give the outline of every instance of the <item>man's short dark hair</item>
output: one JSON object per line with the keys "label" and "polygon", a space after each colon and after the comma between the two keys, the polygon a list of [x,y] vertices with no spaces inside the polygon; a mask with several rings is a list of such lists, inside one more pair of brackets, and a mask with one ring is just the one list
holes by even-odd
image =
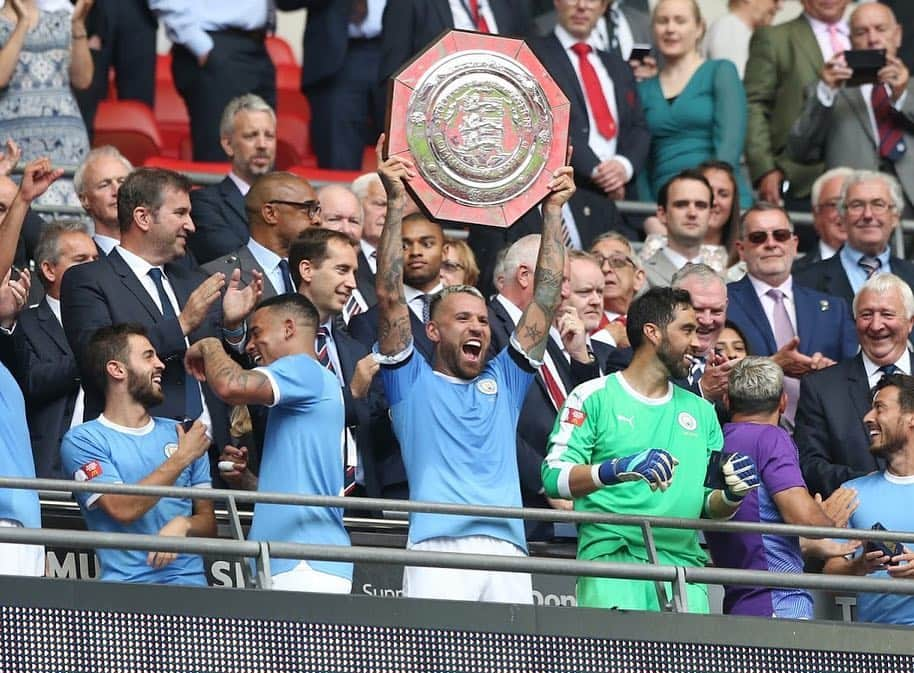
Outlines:
{"label": "man's short dark hair", "polygon": [[757,201],[750,206],[740,217],[739,222],[739,228],[738,235],[741,240],[746,236],[746,224],[748,217],[756,213],[776,211],[780,212],[784,217],[789,229],[793,231],[794,227],[787,211],[782,206],[766,201]]}
{"label": "man's short dark hair", "polygon": [[656,325],[661,329],[665,329],[668,325],[674,321],[677,308],[691,308],[691,300],[688,291],[679,288],[663,287],[654,287],[633,301],[628,310],[626,324],[626,333],[632,349],[636,350],[643,344],[643,328],[648,323]]}
{"label": "man's short dark hair", "polygon": [[185,175],[163,168],[142,167],[134,170],[127,176],[118,191],[117,199],[119,228],[122,233],[130,229],[133,221],[133,211],[138,207],[146,207],[155,213],[162,206],[166,189],[170,188],[176,191],[189,194],[192,188],[192,183]]}
{"label": "man's short dark hair", "polygon": [[668,194],[671,187],[676,181],[690,180],[699,182],[703,184],[707,187],[709,194],[709,206],[713,206],[714,200],[714,191],[709,181],[701,171],[695,168],[689,168],[681,171],[665,183],[661,187],[658,193],[657,205],[666,209],[668,208]]}
{"label": "man's short dark hair", "polygon": [[872,389],[872,398],[881,390],[888,387],[897,387],[900,410],[904,413],[914,413],[914,376],[907,375],[900,373],[896,373],[883,376]]}
{"label": "man's short dark hair", "polygon": [[308,260],[315,267],[320,266],[329,256],[328,246],[330,241],[334,240],[354,246],[355,242],[347,235],[339,231],[318,227],[312,227],[307,229],[296,239],[291,243],[289,251],[289,263],[292,279],[296,289],[301,285],[300,263],[304,260]]}
{"label": "man's short dark hair", "polygon": [[114,360],[126,363],[129,357],[129,336],[134,335],[148,337],[147,329],[143,325],[135,323],[123,323],[114,325],[102,327],[96,330],[91,337],[86,349],[87,372],[91,378],[92,382],[102,394],[107,390],[108,381],[107,370],[107,362]]}
{"label": "man's short dark hair", "polygon": [[320,322],[318,310],[310,300],[298,293],[285,293],[262,300],[257,306],[255,311],[266,308],[295,318],[316,328]]}

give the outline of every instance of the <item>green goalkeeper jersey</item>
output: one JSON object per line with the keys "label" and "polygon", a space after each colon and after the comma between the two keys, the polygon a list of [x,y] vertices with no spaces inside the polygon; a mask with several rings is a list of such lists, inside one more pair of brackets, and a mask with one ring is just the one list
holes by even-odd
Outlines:
{"label": "green goalkeeper jersey", "polygon": [[[709,490],[704,485],[711,451],[722,449],[723,436],[712,404],[673,384],[663,398],[648,398],[633,390],[619,372],[611,376],[586,382],[574,389],[561,409],[550,437],[548,454],[542,466],[543,484],[547,495],[554,498],[570,498],[569,475],[574,465],[593,465],[653,448],[665,449],[678,460],[670,487],[665,491],[652,491],[646,481],[640,480],[600,488],[590,495],[573,500],[576,511],[691,518],[700,518]],[[636,526],[586,523],[579,525],[578,558],[591,559],[625,548],[634,556],[647,560],[641,529]],[[686,565],[703,566],[707,557],[699,546],[696,531],[684,529],[654,529],[656,546]]]}

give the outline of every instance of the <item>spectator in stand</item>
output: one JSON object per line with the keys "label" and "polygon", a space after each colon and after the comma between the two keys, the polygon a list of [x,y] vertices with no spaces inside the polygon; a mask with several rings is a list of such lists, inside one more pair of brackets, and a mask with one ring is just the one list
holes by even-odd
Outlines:
{"label": "spectator in stand", "polygon": [[685,169],[672,178],[660,188],[657,201],[657,217],[667,231],[667,244],[642,262],[649,287],[669,286],[675,273],[688,263],[704,263],[703,246],[714,202],[713,190],[707,178],[697,169]]}
{"label": "spectator in stand", "polygon": [[749,55],[749,45],[753,32],[758,28],[771,25],[775,16],[782,6],[783,0],[728,0],[728,12],[717,18],[709,27],[703,43],[703,52],[707,59],[729,59],[736,67],[740,78],[742,80]]}
{"label": "spectator in stand", "polygon": [[[320,316],[313,304],[299,293],[277,295],[261,302],[251,319],[251,338],[246,349],[258,366],[253,371],[245,371],[226,352],[219,340],[210,338],[199,341],[186,352],[185,361],[187,368],[200,381],[204,381],[228,404],[264,405],[270,407],[258,485],[263,491],[339,495],[344,487],[340,440],[345,415],[338,377],[319,363],[315,347]],[[278,540],[306,544],[330,544],[348,546],[350,542],[339,508],[307,507],[257,503],[249,536],[254,541]],[[272,589],[332,593],[349,593],[351,588],[352,563],[283,559],[271,559]]]}
{"label": "spectator in stand", "polygon": [[816,263],[797,273],[797,283],[840,297],[850,303],[865,281],[876,273],[888,272],[898,276],[910,284],[914,283],[914,264],[891,254],[889,242],[894,230],[899,224],[904,206],[904,197],[898,181],[893,177],[882,172],[856,171],[845,179],[842,187],[840,210],[847,239],[839,252],[829,259]]}
{"label": "spectator in stand", "polygon": [[[64,10],[45,12],[39,10],[37,0],[8,0],[0,10],[0,138],[12,137],[21,145],[23,157],[27,162],[48,155],[55,162],[61,164],[79,164],[89,151],[88,135],[71,89],[85,89],[91,84],[93,73],[92,58],[88,47],[85,19],[93,0],[78,0],[72,12]],[[50,204],[79,205],[71,180],[57,180],[38,202]]]}
{"label": "spectator in stand", "polygon": [[850,47],[848,28],[842,17],[850,0],[802,0],[804,13],[793,20],[777,26],[760,28],[753,33],[744,79],[745,90],[748,103],[748,120],[745,150],[750,176],[761,200],[777,204],[784,202],[789,210],[805,210],[812,182],[824,170],[821,163],[801,165],[789,158],[786,146],[791,126],[801,114],[805,88],[817,79],[825,61]]}
{"label": "spectator in stand", "polygon": [[272,107],[261,98],[252,94],[246,94],[230,100],[224,110],[219,124],[220,142],[231,163],[231,171],[222,182],[192,192],[193,215],[197,230],[190,240],[190,247],[199,263],[203,264],[237,249],[245,244],[249,237],[248,221],[245,209],[244,198],[257,177],[273,171],[276,153],[276,118]]}
{"label": "spectator in stand", "polygon": [[603,317],[598,326],[598,331],[591,335],[595,340],[626,349],[629,345],[625,330],[625,322],[628,309],[635,296],[642,290],[645,282],[644,269],[629,240],[617,232],[610,231],[599,236],[591,246],[590,251],[598,260],[604,275]]}
{"label": "spectator in stand", "polygon": [[[197,420],[186,432],[181,424],[171,419],[152,417],[150,409],[161,405],[164,396],[163,375],[165,368],[142,326],[124,324],[99,328],[87,345],[87,370],[93,377],[98,388],[106,392],[103,415],[68,431],[60,448],[63,470],[75,480],[83,482],[210,488],[211,482],[207,453],[210,442],[204,424]],[[217,532],[212,500],[79,492],[76,496],[89,530],[171,537],[215,537]],[[101,569],[100,580],[189,585],[206,585],[202,556],[160,551],[148,552],[97,548]]]}
{"label": "spectator in stand", "polygon": [[871,388],[887,373],[912,373],[909,340],[914,323],[914,294],[906,282],[891,274],[878,274],[865,283],[855,298],[853,307],[857,334],[861,347],[859,354],[822,371],[802,378],[795,434],[804,477],[811,490],[827,497],[843,483],[879,469],[883,466],[868,450],[870,436],[862,420],[872,401]]}
{"label": "spectator in stand", "polygon": [[284,293],[296,291],[289,262],[289,250],[292,243],[309,228],[317,226],[320,206],[310,185],[303,179],[293,174],[284,172],[273,172],[258,178],[245,197],[245,209],[249,218],[250,235],[247,243],[231,253],[204,264],[202,268],[208,273],[220,272],[230,277],[236,268],[241,270],[241,283],[246,286],[252,282],[255,272],[264,279],[262,297],[267,298]]}
{"label": "spectator in stand", "polygon": [[70,267],[97,259],[99,255],[95,245],[82,223],[61,221],[48,224],[43,231],[36,250],[39,277],[45,290],[45,296],[38,305],[23,311],[18,315],[10,337],[0,336],[1,347],[9,353],[7,364],[19,383],[25,398],[31,441],[37,476],[43,478],[64,478],[60,460],[60,443],[68,429],[83,422],[84,408],[84,393],[73,353],[66,339],[61,320],[60,291],[63,276]]}
{"label": "spectator in stand", "polygon": [[82,206],[93,223],[93,237],[99,256],[106,256],[120,242],[120,231],[118,222],[117,195],[119,188],[133,168],[130,162],[113,146],[107,145],[92,149],[74,173],[73,184]]}
{"label": "spectator in stand", "polygon": [[[863,417],[869,436],[869,451],[881,466],[879,470],[849,481],[845,485],[858,491],[859,505],[850,518],[849,528],[868,530],[879,524],[889,531],[912,532],[910,509],[914,467],[914,377],[896,373],[884,377],[877,383],[871,410]],[[850,560],[840,557],[830,559],[824,567],[827,574],[868,575],[880,578],[907,581],[914,575],[914,554],[909,543],[886,542],[875,550],[870,542]],[[857,597],[857,621],[914,625],[914,600],[910,595],[860,592]]]}
{"label": "spectator in stand", "polygon": [[[646,167],[638,178],[640,200],[655,200],[661,187],[682,170],[691,168],[709,159],[723,160],[733,166],[739,166],[746,128],[746,108],[745,95],[739,75],[731,62],[724,60],[705,60],[699,52],[699,44],[704,31],[704,25],[696,0],[660,0],[653,12],[654,41],[663,59],[663,65],[658,75],[638,83],[638,91],[651,137],[651,148]],[[741,183],[738,190],[746,207],[751,203],[751,190]],[[741,176],[737,176],[737,183],[743,182]]]}
{"label": "spectator in stand", "polygon": [[216,3],[192,3],[185,0],[148,0],[149,6],[165,27],[166,34],[172,42],[172,72],[176,88],[186,103],[190,119],[194,161],[224,161],[228,151],[219,134],[226,135],[219,118],[232,99],[248,94],[255,94],[275,110],[276,96],[275,68],[266,50],[265,39],[267,33],[275,28],[275,15],[270,0],[238,0]]}
{"label": "spectator in stand", "polygon": [[736,325],[732,321],[726,320],[718,338],[715,347],[715,353],[723,356],[732,362],[738,361],[750,354],[747,348],[745,337]]}
{"label": "spectator in stand", "polygon": [[784,382],[789,404],[783,416],[793,424],[800,387],[800,379],[810,373],[830,366],[857,353],[858,344],[847,302],[840,298],[802,286],[792,275],[791,271],[797,250],[797,240],[787,213],[778,206],[758,202],[742,216],[737,246],[741,257],[747,267],[747,273],[741,280],[728,285],[729,306],[727,317],[738,326],[748,341],[748,347],[754,355],[769,356],[781,367],[786,377]]}
{"label": "spectator in stand", "polygon": [[379,85],[379,68],[381,49],[382,15],[387,0],[361,0],[357,2],[335,2],[323,0],[278,0],[275,5],[282,10],[308,9],[302,45],[302,67],[301,88],[310,105],[310,139],[321,168],[355,170],[362,169],[364,149],[376,139],[384,122],[386,88]]}
{"label": "spectator in stand", "polygon": [[848,87],[848,81],[855,73],[846,63],[843,53],[834,54],[823,66],[818,79],[808,85],[802,113],[792,126],[786,146],[791,158],[802,163],[824,162],[826,168],[845,166],[856,169],[881,170],[898,177],[905,192],[908,212],[914,199],[914,85],[908,69],[897,55],[901,42],[902,30],[890,8],[879,2],[858,5],[849,19],[851,49],[885,49],[885,65],[879,70],[876,81]]}
{"label": "spectator in stand", "polygon": [[[711,159],[700,163],[697,168],[705,177],[711,186],[714,197],[708,221],[708,228],[701,249],[701,259],[719,273],[724,274],[737,260],[735,245],[740,214],[739,200],[739,190],[733,169],[727,162]],[[645,231],[649,233],[640,250],[641,259],[646,259],[667,245],[668,240],[665,227],[654,215],[645,220]]]}
{"label": "spectator in stand", "polygon": [[798,273],[816,263],[832,258],[844,244],[847,238],[840,210],[842,187],[845,179],[853,173],[851,168],[839,167],[828,170],[816,179],[811,190],[811,202],[813,217],[813,226],[818,237],[817,245],[808,253],[794,262],[794,272]]}
{"label": "spectator in stand", "polygon": [[440,277],[442,284],[446,287],[452,285],[465,285],[476,286],[479,276],[479,270],[473,252],[464,240],[447,238],[444,243]]}
{"label": "spectator in stand", "polygon": [[377,172],[362,174],[351,185],[352,190],[360,200],[362,206],[363,218],[362,238],[359,242],[357,279],[357,289],[369,308],[377,303],[375,291],[375,276],[377,265],[377,249],[386,216],[387,202],[382,183]]}
{"label": "spectator in stand", "polygon": [[[10,298],[10,286],[5,282],[10,272],[17,241],[30,204],[63,174],[62,169],[54,169],[47,157],[26,164],[20,187],[0,223],[0,276],[4,281],[0,288],[0,320],[10,317],[9,305],[13,305],[17,311],[26,301],[25,292]],[[6,477],[35,478],[35,467],[27,437],[28,431],[24,398],[18,384],[5,366],[0,363],[0,456]],[[0,527],[41,528],[41,514],[38,493],[32,490],[18,489],[0,489]],[[1,543],[0,548],[0,574],[43,576],[45,569],[44,547],[37,545],[22,545]]]}
{"label": "spectator in stand", "polygon": [[[362,236],[364,215],[360,199],[354,192],[344,185],[330,183],[318,190],[318,197],[321,207],[321,227],[341,232],[350,238],[353,242],[358,243]],[[348,324],[352,317],[368,310],[369,306],[367,301],[356,289],[350,293],[348,302],[342,314],[344,322]]]}
{"label": "spectator in stand", "polygon": [[379,80],[383,86],[409,60],[423,50],[443,32],[449,29],[469,30],[521,38],[528,36],[532,28],[529,3],[516,0],[488,0],[484,2],[452,2],[448,0],[395,0],[385,3],[382,21]]}
{"label": "spectator in stand", "polygon": [[[128,176],[118,193],[118,214],[122,240],[106,258],[71,268],[65,276],[60,295],[64,329],[84,379],[89,375],[86,347],[93,333],[101,327],[128,322],[143,324],[149,331],[149,339],[166,364],[163,377],[164,400],[150,409],[154,415],[180,419],[201,417],[219,447],[228,443],[227,408],[214,396],[206,393],[185,372],[179,360],[191,343],[207,336],[219,335],[238,351],[245,336],[244,320],[260,296],[262,280],[255,271],[255,281],[241,289],[239,270],[228,276],[217,272],[208,277],[179,263],[194,228],[190,215],[189,179],[166,169],[139,168]],[[86,388],[86,420],[95,418],[103,409],[104,392],[89,384]]]}
{"label": "spectator in stand", "polygon": [[[556,170],[547,186],[549,193],[543,201],[543,234],[536,266],[533,302],[521,313],[508,347],[486,361],[491,334],[485,302],[480,292],[469,286],[453,286],[438,293],[430,304],[426,333],[434,345],[432,365],[415,352],[411,313],[399,269],[413,264],[406,231],[401,231],[405,183],[416,175],[412,162],[397,156],[381,162],[382,137],[377,146],[379,170],[388,195],[388,215],[379,252],[379,339],[375,349],[382,366],[381,374],[395,431],[400,441],[413,499],[519,507],[521,500],[516,453],[513,443],[521,404],[546,351],[550,329],[562,292],[565,249],[561,228],[561,209],[574,190],[571,166]],[[475,552],[522,558],[527,549],[521,520],[517,520],[411,513],[408,548],[423,551]],[[404,574],[404,595],[415,597],[519,603],[533,603],[531,576],[526,573],[497,573],[481,570],[406,567]]]}
{"label": "spectator in stand", "polygon": [[[627,330],[636,355],[626,370],[579,385],[567,398],[554,427],[541,474],[548,497],[574,499],[575,511],[697,518],[704,516],[720,519],[731,518],[746,495],[759,484],[752,460],[735,453],[720,465],[725,488],[713,490],[704,486],[712,451],[720,450],[724,441],[712,405],[668,381],[686,376],[690,365],[689,353],[698,349],[697,324],[687,291],[668,288],[653,288],[634,301],[628,315]],[[578,557],[582,560],[648,564],[648,556],[640,529],[632,526],[584,523],[579,525]],[[613,578],[578,577],[577,594],[578,606],[658,611],[662,608],[655,582]],[[658,562],[669,565],[703,567],[707,559],[694,530],[670,530],[656,538]],[[706,585],[688,583],[685,588],[689,612],[707,613],[709,608]]]}
{"label": "spectator in stand", "polygon": [[581,4],[575,0],[556,1],[557,24],[552,34],[528,41],[531,48],[570,101],[570,143],[574,148],[571,160],[578,189],[563,215],[573,248],[587,249],[599,234],[609,229],[617,230],[634,239],[637,233],[624,222],[613,201],[623,199],[634,175],[642,170],[649,149],[650,135],[646,126],[632,71],[617,52],[601,51],[602,43],[595,29],[599,20],[607,10],[608,0]]}
{"label": "spectator in stand", "polygon": [[[633,45],[650,45],[652,41],[652,33],[650,25],[650,17],[646,5],[640,8],[637,3],[630,0],[609,0],[605,11],[596,24],[595,29],[599,43],[598,49],[609,52],[616,52],[624,61],[629,62]],[[539,35],[548,35],[555,29],[557,12],[553,10],[536,17],[534,23]]]}
{"label": "spectator in stand", "polygon": [[[787,401],[781,369],[768,358],[754,356],[742,359],[732,370],[725,400],[733,421],[724,425],[724,455],[739,453],[750,457],[759,468],[760,487],[747,495],[732,519],[745,522],[822,526],[844,526],[853,509],[853,493],[840,488],[825,503],[810,496],[800,471],[796,446],[787,432],[778,426],[780,416],[786,407]],[[729,568],[799,574],[803,572],[802,542],[798,537],[773,534],[706,532],[705,536],[715,566]],[[725,585],[724,614],[800,619],[813,619],[813,597],[807,590]],[[859,545],[859,541],[844,545],[829,541],[811,541],[806,550],[830,557],[852,553]]]}

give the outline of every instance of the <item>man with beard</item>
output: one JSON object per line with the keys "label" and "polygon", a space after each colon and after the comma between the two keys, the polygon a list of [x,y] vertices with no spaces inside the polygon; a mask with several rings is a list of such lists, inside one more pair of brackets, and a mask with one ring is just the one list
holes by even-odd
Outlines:
{"label": "man with beard", "polygon": [[[721,461],[722,490],[704,486],[712,451],[721,450],[723,437],[712,405],[668,381],[688,375],[692,353],[698,349],[698,325],[688,292],[671,288],[653,288],[630,305],[626,329],[635,353],[631,365],[623,371],[582,384],[571,393],[559,413],[542,469],[544,490],[549,497],[573,499],[577,511],[694,518],[703,516],[724,519],[732,516],[747,493],[759,485],[752,459],[734,452]],[[640,528],[630,526],[584,523],[579,526],[578,559],[644,564],[649,562]],[[659,611],[663,608],[654,582],[612,578],[579,577],[576,596],[580,606]],[[654,533],[658,561],[665,565],[703,567],[707,559],[694,530],[661,529]],[[688,584],[686,590],[689,612],[709,612],[706,585]]]}
{"label": "man with beard", "polygon": [[[858,490],[859,505],[849,520],[847,527],[866,530],[881,526],[890,531],[912,531],[910,512],[911,497],[914,493],[914,377],[902,374],[891,374],[883,377],[876,385],[871,409],[864,418],[870,439],[870,453],[885,462],[885,469],[846,482],[844,486]],[[909,544],[868,541],[862,551],[849,560],[842,557],[830,559],[824,567],[828,574],[863,575],[910,580],[914,575],[914,555]],[[857,621],[914,625],[914,597],[897,594],[860,593],[857,598]]]}
{"label": "man with beard", "polygon": [[[415,177],[414,164],[400,156],[382,160],[383,135],[377,146],[379,171],[389,198],[378,258],[377,290],[378,302],[377,354],[394,429],[399,440],[413,500],[520,507],[521,503],[515,437],[519,412],[536,371],[542,363],[553,317],[561,299],[565,254],[560,211],[575,190],[570,165],[554,171],[543,206],[543,231],[534,276],[533,301],[522,311],[508,345],[486,363],[486,354],[491,335],[484,296],[473,287],[458,284],[439,291],[429,303],[429,319],[424,329],[434,349],[429,362],[415,352],[413,326],[401,269],[415,260],[412,244],[404,221],[405,181]],[[523,521],[511,519],[414,513],[410,515],[408,547],[413,550],[460,552],[521,556],[526,554]],[[412,597],[532,604],[532,581],[528,573],[499,573],[489,571],[407,567],[404,573],[404,595]]]}
{"label": "man with beard", "polygon": [[[319,363],[315,342],[320,318],[317,308],[305,297],[296,293],[285,293],[260,302],[250,321],[250,336],[246,350],[257,366],[254,370],[244,370],[226,352],[219,340],[212,338],[199,341],[186,352],[185,365],[198,381],[203,381],[227,403],[269,406],[258,484],[262,491],[339,496],[343,488],[344,466],[341,442],[345,413],[338,377]],[[341,509],[257,503],[248,539],[324,545],[350,545],[343,523]],[[352,563],[274,558],[271,562],[272,589],[330,593],[350,593],[352,573]]]}
{"label": "man with beard", "polygon": [[[163,400],[162,376],[165,368],[141,325],[122,324],[101,328],[95,332],[87,348],[88,369],[105,395],[104,411],[98,418],[74,428],[65,435],[61,448],[63,471],[78,481],[93,481],[97,483],[123,483],[147,486],[210,487],[210,474],[207,452],[210,442],[200,421],[195,421],[187,431],[176,421],[151,416],[149,410]],[[93,531],[181,537],[217,535],[212,501],[148,496],[80,492],[76,494],[88,528]],[[195,585],[206,585],[202,558],[198,555],[99,548],[97,552],[101,567],[100,580],[113,581]]]}

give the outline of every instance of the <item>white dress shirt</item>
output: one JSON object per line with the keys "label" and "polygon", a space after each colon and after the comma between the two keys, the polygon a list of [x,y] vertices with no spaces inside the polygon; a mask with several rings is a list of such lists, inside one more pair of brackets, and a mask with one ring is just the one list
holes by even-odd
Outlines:
{"label": "white dress shirt", "polygon": [[439,282],[436,286],[426,293],[420,291],[410,286],[404,284],[404,294],[408,307],[419,320],[423,321],[424,300],[423,297],[427,294],[431,296],[443,289],[443,285]]}
{"label": "white dress shirt", "polygon": [[267,278],[275,290],[276,294],[282,294],[286,292],[285,285],[283,281],[283,271],[279,265],[283,258],[256,241],[250,237],[247,244],[249,250],[263,270]]}
{"label": "white dress shirt", "polygon": [[[468,0],[449,0],[449,4],[454,24],[454,29],[468,30],[477,31],[477,26],[471,14]],[[497,34],[498,30],[497,22],[490,6],[488,0],[478,0],[478,10],[480,14],[485,20],[490,33]]]}
{"label": "white dress shirt", "polygon": [[367,0],[367,13],[363,21],[358,24],[348,23],[348,37],[358,39],[372,39],[380,36],[382,28],[382,17],[386,2],[386,0]]}
{"label": "white dress shirt", "polygon": [[[879,370],[880,365],[875,364],[867,355],[865,352],[861,351],[862,358],[868,380],[868,384],[870,388],[874,387],[881,379],[885,374]],[[902,374],[911,375],[911,364],[910,351],[906,349],[894,364],[900,369]]]}
{"label": "white dress shirt", "polygon": [[93,235],[93,239],[100,249],[101,248],[105,255],[108,255],[119,243],[119,239],[96,233]]}
{"label": "white dress shirt", "polygon": [[366,260],[372,275],[376,275],[377,271],[377,248],[370,243],[362,239],[359,243],[361,251]]}
{"label": "white dress shirt", "polygon": [[235,174],[234,172],[230,171],[228,176],[239,190],[242,196],[246,196],[250,189],[251,185]]}

